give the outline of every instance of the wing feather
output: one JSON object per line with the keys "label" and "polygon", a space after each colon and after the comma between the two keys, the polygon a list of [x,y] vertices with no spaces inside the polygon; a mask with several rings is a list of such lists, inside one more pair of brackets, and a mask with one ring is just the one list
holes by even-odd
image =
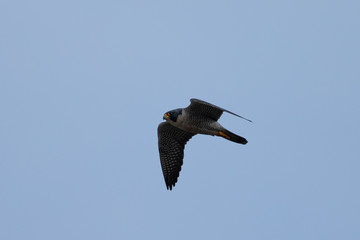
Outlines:
{"label": "wing feather", "polygon": [[194,114],[199,114],[204,115],[216,121],[220,118],[223,112],[226,112],[232,114],[236,116],[244,119],[250,122],[252,122],[252,121],[230,111],[217,106],[199,99],[192,98],[191,100],[190,98],[190,105],[185,109],[188,111]]}
{"label": "wing feather", "polygon": [[158,144],[159,150],[160,160],[165,182],[168,189],[172,190],[172,188],[176,183],[180,173],[183,162],[185,144],[196,134],[189,133],[182,130],[166,122],[162,122],[158,127]]}

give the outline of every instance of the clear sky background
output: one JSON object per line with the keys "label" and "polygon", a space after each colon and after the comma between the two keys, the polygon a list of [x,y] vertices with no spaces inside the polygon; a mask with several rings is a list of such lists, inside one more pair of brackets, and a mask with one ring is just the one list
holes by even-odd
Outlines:
{"label": "clear sky background", "polygon": [[[8,240],[137,239],[235,239],[255,240],[272,239],[360,239],[360,149],[359,145],[360,133],[360,1],[193,1],[5,1],[0,2],[0,239]],[[253,124],[225,113],[219,122],[232,131],[247,138],[249,142],[245,147],[216,137],[196,136],[187,143],[183,168],[178,182],[173,191],[167,191],[161,170],[157,146],[157,127],[166,111],[187,106],[191,97],[205,100],[253,120]]]}

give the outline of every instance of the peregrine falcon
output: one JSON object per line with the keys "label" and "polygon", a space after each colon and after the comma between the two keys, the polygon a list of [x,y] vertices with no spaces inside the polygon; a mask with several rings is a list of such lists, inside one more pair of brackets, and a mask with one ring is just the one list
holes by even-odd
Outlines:
{"label": "peregrine falcon", "polygon": [[163,117],[166,122],[159,123],[158,130],[158,145],[161,165],[167,189],[173,190],[171,189],[176,184],[183,162],[185,145],[195,134],[202,134],[215,136],[219,136],[231,141],[242,144],[246,144],[248,140],[231,132],[226,129],[221,125],[217,121],[221,116],[224,111],[251,122],[252,121],[227,110],[198,99],[190,99],[190,105],[186,108],[180,108],[165,113]]}

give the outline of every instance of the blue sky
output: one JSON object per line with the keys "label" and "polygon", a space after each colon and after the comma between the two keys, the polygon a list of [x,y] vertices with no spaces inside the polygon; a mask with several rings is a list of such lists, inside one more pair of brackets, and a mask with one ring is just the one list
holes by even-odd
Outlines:
{"label": "blue sky", "polygon": [[[360,96],[360,1],[310,1],[82,1],[1,1],[0,9],[0,239],[250,239],[360,239],[359,149]],[[178,183],[172,192],[167,191],[162,175],[157,146],[157,127],[166,111],[187,106],[191,97],[205,100],[253,120],[252,124],[228,114],[222,116],[220,123],[232,131],[247,138],[249,144],[242,146],[217,137],[196,136],[187,143],[183,168]]]}

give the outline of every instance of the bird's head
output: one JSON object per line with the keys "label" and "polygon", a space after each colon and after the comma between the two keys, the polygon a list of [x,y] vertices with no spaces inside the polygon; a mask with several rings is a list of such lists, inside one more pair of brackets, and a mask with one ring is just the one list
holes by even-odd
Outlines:
{"label": "bird's head", "polygon": [[178,116],[182,114],[182,109],[180,108],[178,109],[176,109],[165,113],[163,117],[163,119],[169,121],[169,120],[175,122],[177,121]]}

